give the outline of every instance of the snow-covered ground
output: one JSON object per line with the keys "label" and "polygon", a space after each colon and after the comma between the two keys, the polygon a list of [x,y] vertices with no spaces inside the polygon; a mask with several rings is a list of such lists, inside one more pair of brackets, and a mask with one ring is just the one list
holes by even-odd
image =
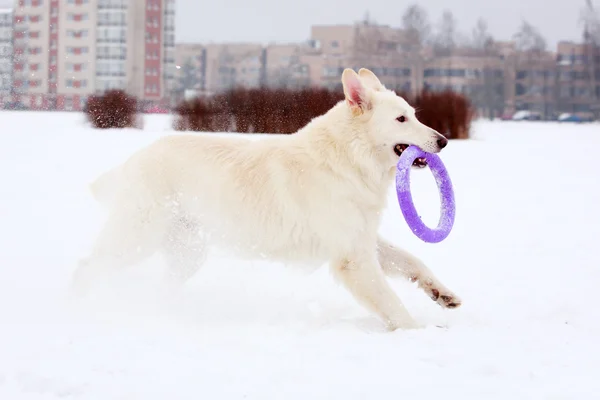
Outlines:
{"label": "snow-covered ground", "polygon": [[[161,262],[159,257],[113,280],[87,302],[70,303],[65,289],[78,258],[85,254],[105,215],[88,193],[87,184],[102,171],[125,158],[130,152],[169,132],[169,116],[147,116],[144,131],[95,131],[85,126],[81,114],[1,112],[0,123],[0,399],[95,399],[99,400],[210,399],[593,399],[600,393],[600,314],[598,290],[600,283],[600,168],[597,163],[600,144],[600,126],[520,122],[476,122],[474,140],[454,142],[441,154],[456,187],[457,217],[453,232],[442,244],[425,244],[409,232],[390,187],[390,204],[382,231],[385,236],[420,256],[446,285],[463,298],[463,307],[454,311],[442,310],[412,284],[398,280],[392,283],[415,318],[429,326],[424,330],[386,332],[379,321],[358,306],[344,289],[334,284],[326,268],[311,273],[267,262],[248,262],[212,252],[206,265],[177,298],[167,298],[160,289]],[[428,170],[413,172],[414,201],[430,225],[437,223],[438,191]]]}

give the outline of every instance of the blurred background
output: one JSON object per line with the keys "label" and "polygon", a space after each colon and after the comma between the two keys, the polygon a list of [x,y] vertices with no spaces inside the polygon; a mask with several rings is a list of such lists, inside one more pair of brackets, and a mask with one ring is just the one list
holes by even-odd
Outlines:
{"label": "blurred background", "polygon": [[[597,163],[600,141],[600,65],[600,0],[453,0],[390,1],[386,0],[279,0],[0,0],[0,395],[0,400],[142,400],[189,399],[256,400],[385,399],[389,398],[469,400],[595,399],[600,391],[600,309],[597,304],[600,275],[600,182]],[[399,208],[395,185],[390,186],[378,234],[419,257],[464,303],[458,310],[444,310],[412,282],[402,279],[388,281],[423,330],[390,332],[334,280],[328,267],[317,270],[260,259],[249,259],[212,245],[204,267],[178,291],[162,280],[169,267],[161,253],[127,270],[108,269],[106,278],[86,299],[69,297],[71,277],[81,259],[89,255],[107,213],[89,192],[90,183],[157,139],[179,131],[204,132],[262,140],[270,134],[291,134],[344,98],[340,74],[347,68],[371,68],[386,86],[404,96],[417,110],[418,119],[454,141],[441,153],[455,189],[457,217],[450,236],[440,244],[425,243],[412,233]],[[411,193],[420,216],[430,228],[439,221],[440,201],[436,182],[427,168],[411,173]],[[351,163],[324,160],[323,165],[341,179],[368,177],[352,151],[345,156]],[[241,156],[251,166],[251,155],[242,148],[222,158]],[[288,209],[272,200],[274,222]],[[251,174],[274,172],[270,158]],[[276,180],[284,187],[293,174],[277,174]],[[204,187],[218,196],[218,185]]]}
{"label": "blurred background", "polygon": [[221,93],[233,88],[296,88],[317,87],[340,90],[340,74],[344,67],[366,67],[374,71],[388,87],[404,93],[450,90],[466,95],[480,118],[591,121],[600,118],[600,20],[597,5],[591,0],[578,0],[574,2],[534,0],[508,0],[501,2],[423,0],[415,3],[405,2],[347,0],[343,2],[308,0],[296,2],[228,0],[218,3],[193,0],[0,0],[0,108],[16,110],[83,110],[89,96],[120,88],[138,99],[141,109],[146,112],[168,112],[183,100]]}

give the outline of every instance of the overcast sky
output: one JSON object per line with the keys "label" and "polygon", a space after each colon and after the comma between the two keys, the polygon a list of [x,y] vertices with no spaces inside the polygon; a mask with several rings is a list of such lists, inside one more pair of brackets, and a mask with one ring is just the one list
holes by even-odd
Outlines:
{"label": "overcast sky", "polygon": [[[302,41],[309,37],[311,24],[322,24],[351,23],[362,18],[368,10],[372,19],[380,23],[399,26],[403,11],[411,1],[373,0],[215,0],[211,1],[195,0],[177,0],[177,21],[176,42],[236,41],[275,41],[279,42]],[[468,34],[479,17],[486,19],[491,33],[499,40],[509,40],[524,18],[539,29],[546,38],[552,49],[558,40],[579,40],[581,36],[579,21],[580,11],[584,4],[584,0],[497,0],[418,0],[419,5],[427,9],[431,22],[438,22],[444,8],[449,8],[458,20],[460,30]],[[600,0],[594,0],[595,5],[600,8]]]}

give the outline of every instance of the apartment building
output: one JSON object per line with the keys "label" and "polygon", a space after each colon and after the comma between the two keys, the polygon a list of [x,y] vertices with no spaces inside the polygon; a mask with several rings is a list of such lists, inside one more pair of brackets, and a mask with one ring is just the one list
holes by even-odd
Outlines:
{"label": "apartment building", "polygon": [[12,75],[13,63],[12,59],[13,55],[13,13],[12,9],[0,9],[0,102],[7,102],[11,101],[12,83]]}
{"label": "apartment building", "polygon": [[263,60],[264,54],[263,48],[260,44],[246,43],[229,43],[225,44],[209,44],[205,46],[205,50],[202,68],[204,72],[205,88],[206,92],[212,93],[238,86],[251,88],[257,87],[261,84]]}
{"label": "apartment building", "polygon": [[410,46],[409,40],[403,30],[383,25],[371,24],[367,22],[360,22],[349,25],[320,25],[311,27],[311,37],[309,42],[314,49],[318,50],[318,57],[310,57],[313,62],[322,69],[319,79],[312,81],[317,85],[335,89],[341,87],[340,76],[345,67],[359,68],[364,67],[371,69],[388,88],[413,93],[421,86],[421,71],[422,65],[419,54],[406,51]]}
{"label": "apartment building", "polygon": [[544,119],[556,117],[558,113],[556,101],[556,55],[551,52],[524,51],[513,54],[506,61],[511,67],[512,74],[507,78],[514,86],[514,92],[511,93],[511,104],[514,100],[515,110],[524,110],[531,111],[538,115]]}
{"label": "apartment building", "polygon": [[82,109],[88,96],[111,89],[123,89],[135,96],[143,102],[154,103],[169,101],[175,77],[174,30],[175,0],[17,0],[14,22],[14,38],[15,58],[13,78],[17,98],[28,107],[45,109],[78,110]]}
{"label": "apartment building", "polygon": [[470,98],[473,106],[479,115],[489,117],[500,117],[504,110],[506,89],[505,84],[505,63],[499,57],[472,52],[464,54],[432,58],[424,62],[423,74],[423,89],[430,91],[442,91],[448,89],[464,94]]}
{"label": "apartment building", "polygon": [[175,94],[178,100],[191,98],[199,94],[206,93],[206,49],[204,45],[200,44],[193,44],[181,43],[176,45],[175,50],[176,74]]}
{"label": "apartment building", "polygon": [[406,45],[406,40],[401,30],[385,26],[358,23],[350,25],[312,26],[311,37],[306,43],[276,44],[263,45],[247,43],[219,44],[181,44],[177,46],[178,81],[180,94],[191,85],[204,94],[209,94],[225,90],[234,86],[256,87],[260,86],[273,87],[300,87],[313,85],[337,88],[341,86],[340,75],[344,67],[353,65],[369,66],[381,77],[385,84],[393,88],[411,91],[419,86],[418,62],[417,69],[413,69],[414,59],[403,51]]}
{"label": "apartment building", "polygon": [[527,110],[542,119],[555,119],[562,113],[573,113],[583,117],[600,117],[600,48],[591,44],[559,43],[556,51],[518,51],[514,42],[497,42],[487,49],[459,48],[442,57],[426,47],[416,51],[401,29],[361,22],[349,25],[318,25],[311,28],[310,39],[304,43],[260,45],[256,44],[189,44],[177,46],[179,92],[187,90],[190,97],[196,93],[210,94],[236,86],[254,87],[258,86],[287,87],[318,86],[341,91],[340,75],[345,67],[357,69],[364,67],[371,69],[387,87],[409,94],[415,94],[423,90],[438,91],[449,89],[467,95],[479,116],[493,118],[512,116],[516,111]]}
{"label": "apartment building", "polygon": [[306,87],[311,85],[311,53],[306,44],[293,44],[270,44],[265,47],[264,56],[264,71],[263,84],[268,87],[283,88],[288,88],[292,89]]}
{"label": "apartment building", "polygon": [[585,117],[595,116],[600,118],[600,46],[588,43],[559,42],[557,49],[557,81],[556,85],[557,97],[557,107],[560,112],[579,114]]}

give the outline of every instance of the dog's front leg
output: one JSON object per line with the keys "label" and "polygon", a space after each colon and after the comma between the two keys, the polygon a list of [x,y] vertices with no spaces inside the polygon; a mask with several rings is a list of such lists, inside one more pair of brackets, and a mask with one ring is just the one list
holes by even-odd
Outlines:
{"label": "dog's front leg", "polygon": [[332,263],[332,270],[337,279],[341,281],[359,303],[382,318],[387,323],[389,330],[402,329],[413,329],[419,327],[410,315],[396,294],[389,285],[377,261],[376,254],[370,255],[354,255],[337,260]]}
{"label": "dog's front leg", "polygon": [[401,276],[413,282],[417,282],[419,287],[426,292],[426,294],[443,307],[448,308],[458,308],[461,304],[461,299],[443,285],[423,262],[411,254],[391,244],[379,236],[377,244],[377,250],[379,262],[385,274],[391,277],[397,276]]}

